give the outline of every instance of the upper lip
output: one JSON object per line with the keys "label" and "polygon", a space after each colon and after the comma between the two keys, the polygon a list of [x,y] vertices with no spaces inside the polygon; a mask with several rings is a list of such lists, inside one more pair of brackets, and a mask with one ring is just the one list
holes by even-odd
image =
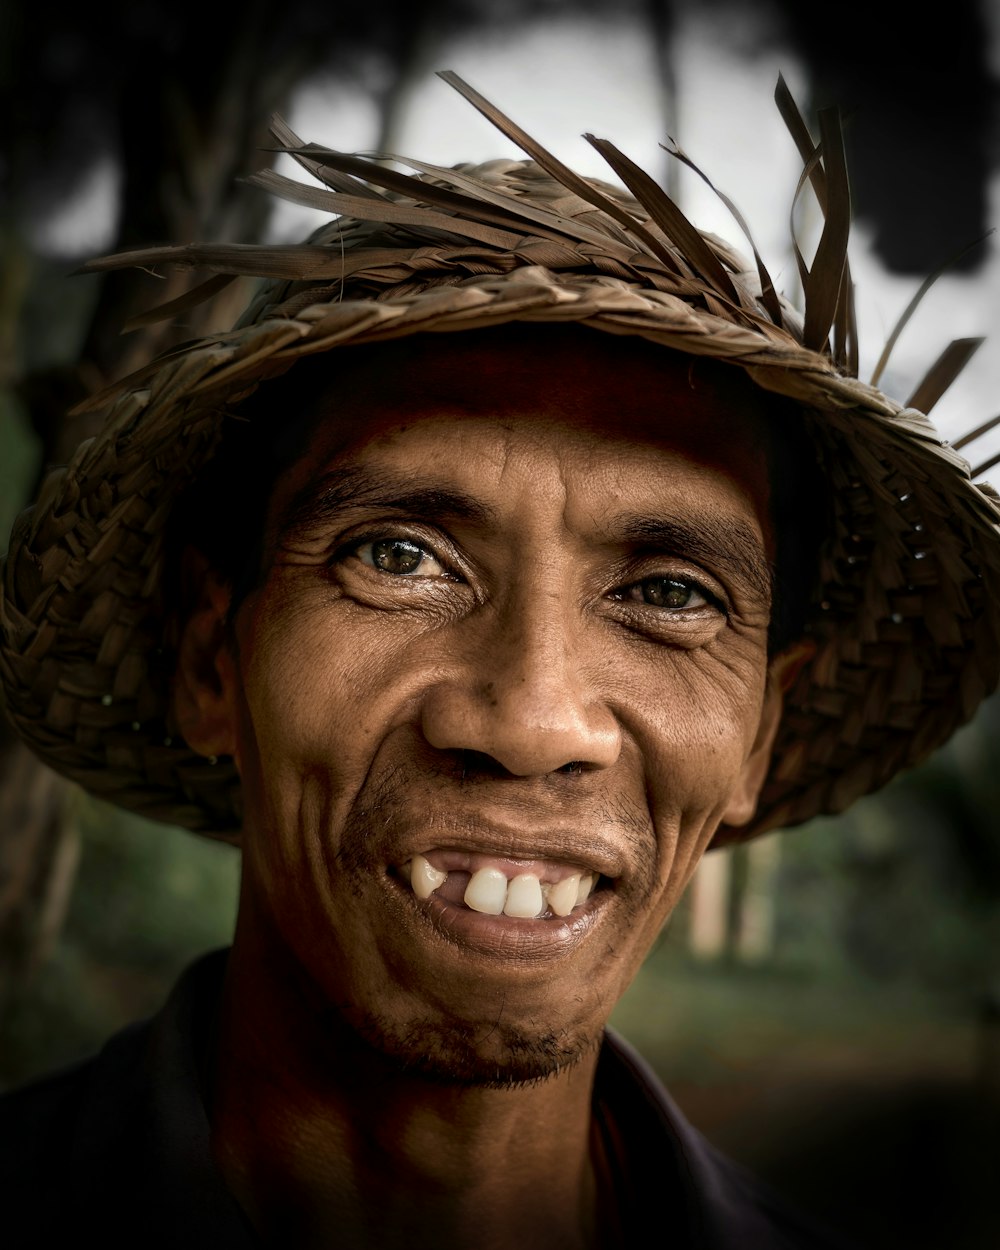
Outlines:
{"label": "upper lip", "polygon": [[579,826],[574,829],[549,825],[542,829],[510,826],[476,817],[458,818],[451,816],[443,823],[439,818],[425,824],[415,822],[395,839],[400,852],[395,861],[401,863],[413,856],[435,850],[455,851],[466,854],[520,861],[546,861],[614,879],[622,874],[621,852],[610,846],[607,835],[598,830],[585,840],[581,836]]}

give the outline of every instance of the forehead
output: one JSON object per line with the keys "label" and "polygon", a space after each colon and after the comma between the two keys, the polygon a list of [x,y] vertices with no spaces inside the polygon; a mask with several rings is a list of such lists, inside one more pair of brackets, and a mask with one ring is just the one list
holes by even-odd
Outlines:
{"label": "forehead", "polygon": [[329,470],[348,463],[392,463],[396,472],[459,474],[470,468],[462,454],[475,435],[480,454],[475,469],[481,479],[491,459],[497,469],[542,473],[554,463],[585,473],[591,493],[620,490],[624,481],[655,477],[656,465],[684,466],[688,492],[723,476],[750,494],[768,529],[768,400],[739,371],[701,361],[634,338],[625,338],[581,328],[523,324],[484,331],[422,336],[336,353],[316,362],[318,376],[309,405],[310,445],[281,494],[307,492]]}

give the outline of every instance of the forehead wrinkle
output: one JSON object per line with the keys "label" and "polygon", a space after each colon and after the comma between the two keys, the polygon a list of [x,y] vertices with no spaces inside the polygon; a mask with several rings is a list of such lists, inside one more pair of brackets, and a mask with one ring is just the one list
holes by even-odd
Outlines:
{"label": "forehead wrinkle", "polygon": [[[495,494],[500,506],[496,509],[486,508],[489,518],[499,523],[502,514],[507,514],[517,530],[523,533],[525,517],[532,515],[543,500],[547,511],[558,512],[565,530],[572,530],[569,518],[573,492],[571,482],[574,471],[572,460],[566,460],[578,451],[574,444],[552,447],[549,440],[550,431],[546,423],[500,417],[493,419],[498,431],[489,448],[477,452],[479,458],[488,462],[495,475],[490,488]],[[527,513],[521,509],[521,501],[528,501]]]}
{"label": "forehead wrinkle", "polygon": [[463,493],[442,487],[439,481],[411,473],[398,473],[389,468],[348,464],[332,468],[301,486],[277,515],[277,532],[280,536],[320,527],[349,507],[380,507],[423,516],[448,516],[485,524],[494,518],[492,509]]}
{"label": "forehead wrinkle", "polygon": [[770,601],[772,597],[774,576],[761,539],[750,525],[736,517],[700,516],[695,523],[663,516],[637,516],[629,514],[614,519],[615,527],[628,541],[654,546],[679,556],[685,556],[709,567],[719,567],[735,575],[746,584],[763,600]]}

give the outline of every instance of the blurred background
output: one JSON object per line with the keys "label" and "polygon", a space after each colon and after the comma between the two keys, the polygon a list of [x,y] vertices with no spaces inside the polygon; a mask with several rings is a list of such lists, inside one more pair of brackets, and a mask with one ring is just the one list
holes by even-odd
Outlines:
{"label": "blurred background", "polygon": [[[0,95],[7,124],[0,136],[0,547],[47,466],[64,460],[90,429],[64,412],[78,399],[166,346],[231,320],[232,305],[196,310],[182,324],[119,334],[130,314],[177,294],[177,275],[70,276],[86,256],[160,241],[298,239],[319,219],[244,186],[238,179],[275,161],[266,126],[278,110],[305,139],[352,151],[396,152],[443,163],[517,153],[433,72],[453,68],[569,164],[613,181],[582,132],[608,138],[662,181],[693,220],[745,247],[738,228],[717,196],[660,148],[672,138],[740,208],[778,285],[794,298],[798,287],[788,223],[801,165],[771,97],[780,71],[808,118],[835,103],[845,119],[856,218],[851,253],[866,378],[901,312],[927,277],[946,267],[899,338],[881,385],[903,400],[950,338],[994,334],[1000,324],[1000,249],[990,231],[1000,219],[1000,6],[992,0],[955,0],[929,22],[901,3],[697,3],[693,0],[448,0],[344,6],[295,0],[223,10],[150,0],[108,4],[54,20],[44,6],[9,0],[0,9]],[[976,1248],[1000,1244],[996,1191],[1000,1142],[1000,705],[994,697],[944,751],[844,815],[708,857],[614,1021],[658,1069],[681,1106],[712,1140],[865,1246]],[[231,937],[239,861],[233,849],[129,816],[87,797],[36,762],[0,723],[0,1089],[90,1052],[117,1026],[156,1009],[184,963]],[[933,414],[952,441],[1000,412],[1000,351],[995,337],[980,348]],[[988,475],[1000,437],[992,430],[964,451]],[[806,204],[797,217],[805,241],[818,223]]]}

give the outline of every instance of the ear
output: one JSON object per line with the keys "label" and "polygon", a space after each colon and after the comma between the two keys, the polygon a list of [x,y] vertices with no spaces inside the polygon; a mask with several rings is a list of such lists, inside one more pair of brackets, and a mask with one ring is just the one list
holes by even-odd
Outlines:
{"label": "ear", "polygon": [[186,614],[179,627],[177,658],[172,691],[174,715],[179,731],[194,751],[207,757],[232,756],[239,770],[236,727],[237,668],[227,621],[231,592],[221,581],[202,554],[192,547],[183,553],[181,572],[183,587],[182,600],[188,605]]}
{"label": "ear", "polygon": [[815,654],[815,643],[808,639],[794,644],[773,658],[769,666],[764,700],[757,735],[751,752],[743,767],[738,783],[724,811],[721,823],[739,829],[753,818],[759,796],[770,766],[773,748],[782,713],[785,693],[790,690],[801,668]]}

